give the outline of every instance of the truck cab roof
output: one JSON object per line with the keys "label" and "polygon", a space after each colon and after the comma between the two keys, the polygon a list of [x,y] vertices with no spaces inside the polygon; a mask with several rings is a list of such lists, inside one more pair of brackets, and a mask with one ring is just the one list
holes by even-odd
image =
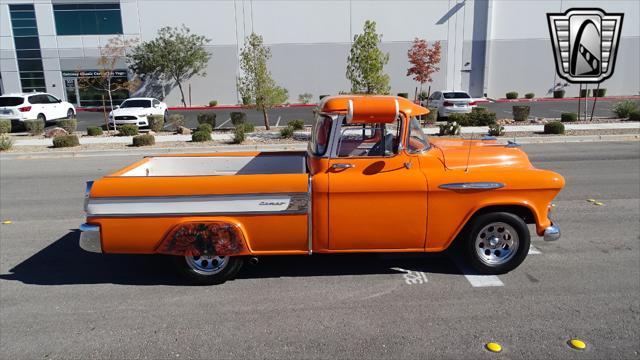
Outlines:
{"label": "truck cab roof", "polygon": [[429,114],[429,110],[412,102],[405,98],[396,96],[360,95],[340,95],[325,97],[320,105],[321,112],[328,114],[346,114],[348,118],[348,122],[359,123],[388,122],[394,121],[399,111],[408,117]]}

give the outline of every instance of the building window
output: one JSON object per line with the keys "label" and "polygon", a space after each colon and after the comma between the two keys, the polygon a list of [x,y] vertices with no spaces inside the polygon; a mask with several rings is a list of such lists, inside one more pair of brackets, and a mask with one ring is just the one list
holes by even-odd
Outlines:
{"label": "building window", "polygon": [[120,3],[79,3],[77,4],[53,4],[57,35],[102,35],[123,34],[122,25]]}
{"label": "building window", "polygon": [[23,92],[40,91],[46,91],[46,88],[41,54],[34,8],[33,4],[25,4],[23,5],[9,5],[15,48],[22,89]]}

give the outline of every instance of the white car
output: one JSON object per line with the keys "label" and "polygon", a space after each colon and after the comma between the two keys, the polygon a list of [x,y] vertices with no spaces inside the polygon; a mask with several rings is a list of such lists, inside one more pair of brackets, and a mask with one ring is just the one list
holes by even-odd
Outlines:
{"label": "white car", "polygon": [[448,117],[451,113],[469,113],[477,105],[476,100],[467,93],[462,91],[436,91],[430,95],[429,100],[422,100],[422,105],[426,107],[437,108],[438,112],[438,118]]}
{"label": "white car", "polygon": [[26,120],[40,119],[46,123],[47,121],[65,118],[73,118],[76,112],[73,105],[65,101],[61,100],[50,94],[44,93],[20,93],[18,94],[6,94],[0,96],[0,119],[10,119],[14,126],[20,124]]}
{"label": "white car", "polygon": [[159,115],[164,116],[166,122],[167,121],[168,115],[167,105],[154,98],[130,98],[122,102],[122,103],[109,113],[109,123],[112,125],[134,124],[142,127],[150,125],[146,116],[155,115]]}

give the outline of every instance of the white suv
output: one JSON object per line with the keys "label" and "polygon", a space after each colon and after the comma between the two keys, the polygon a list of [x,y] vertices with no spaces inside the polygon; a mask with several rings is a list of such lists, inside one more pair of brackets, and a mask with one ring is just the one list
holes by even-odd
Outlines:
{"label": "white suv", "polygon": [[6,94],[0,96],[0,119],[9,119],[14,123],[21,123],[26,120],[39,119],[45,122],[52,120],[66,118],[73,118],[76,112],[73,105],[65,101],[63,101],[50,94],[44,93],[22,93],[20,94]]}

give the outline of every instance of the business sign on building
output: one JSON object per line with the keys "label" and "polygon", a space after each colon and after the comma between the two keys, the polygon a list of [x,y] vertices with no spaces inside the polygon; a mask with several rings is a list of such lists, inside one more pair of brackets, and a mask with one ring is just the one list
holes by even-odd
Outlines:
{"label": "business sign on building", "polygon": [[[102,76],[103,72],[99,70],[75,70],[69,71],[65,70],[61,72],[63,77],[98,77]],[[115,77],[127,77],[127,70],[115,70],[110,72],[110,76]]]}

